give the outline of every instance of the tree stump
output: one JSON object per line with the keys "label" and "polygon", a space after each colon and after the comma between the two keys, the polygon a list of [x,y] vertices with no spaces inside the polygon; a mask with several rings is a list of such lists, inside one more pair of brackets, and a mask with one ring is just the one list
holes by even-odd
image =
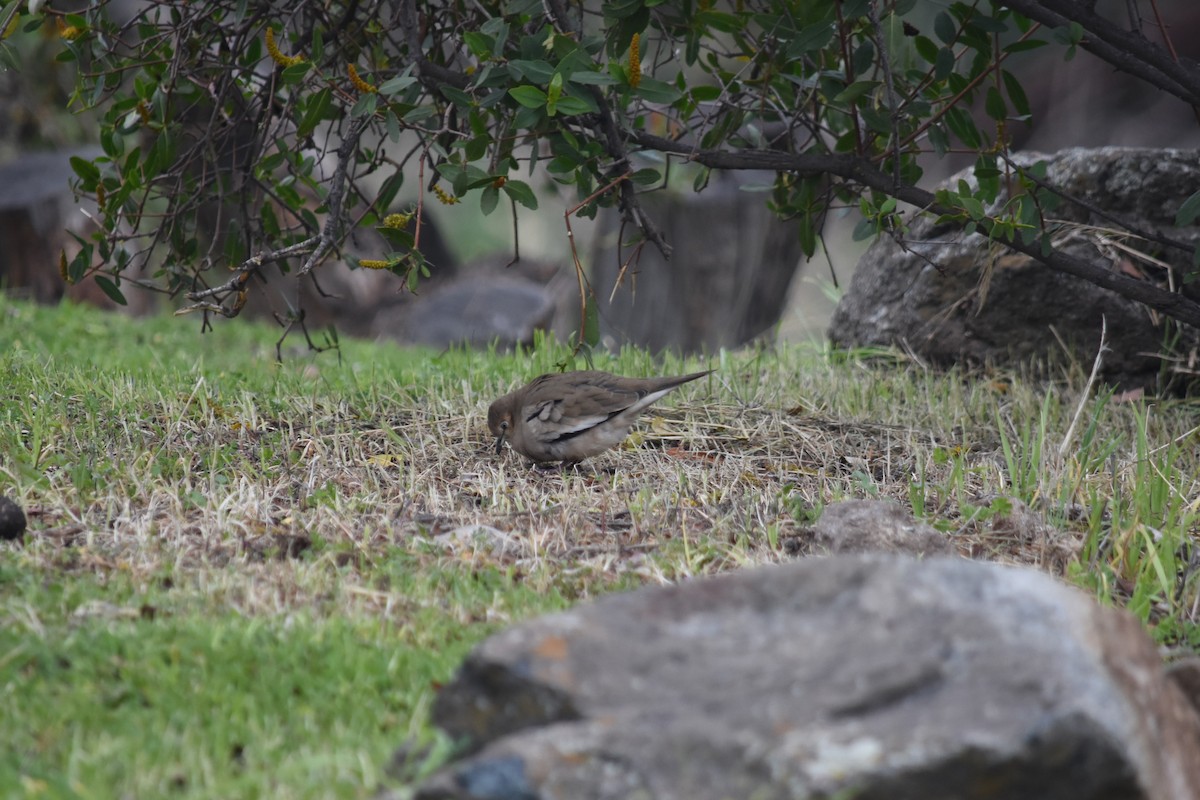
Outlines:
{"label": "tree stump", "polygon": [[[643,209],[660,226],[674,251],[670,261],[665,260],[652,243],[646,243],[621,277],[622,264],[634,254],[631,247],[617,248],[621,222],[615,213],[606,214],[600,221],[594,248],[593,275],[602,332],[620,344],[632,343],[654,350],[674,349],[686,353],[740,345],[769,331],[780,320],[788,295],[788,287],[802,260],[796,224],[779,219],[767,208],[764,193],[742,191],[739,186],[750,181],[768,182],[772,177],[744,173],[737,175],[714,174],[709,186],[701,193],[662,191],[640,194]],[[627,241],[637,232],[627,227],[623,234]]]}
{"label": "tree stump", "polygon": [[58,271],[59,255],[65,239],[64,227],[71,171],[67,156],[61,153],[28,153],[0,166],[0,279],[10,292],[17,291],[43,303],[56,302],[63,294],[66,286]]}

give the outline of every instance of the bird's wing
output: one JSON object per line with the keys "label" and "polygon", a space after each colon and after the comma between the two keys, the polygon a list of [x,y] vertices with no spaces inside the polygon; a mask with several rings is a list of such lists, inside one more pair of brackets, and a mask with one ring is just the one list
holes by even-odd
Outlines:
{"label": "bird's wing", "polygon": [[579,434],[604,423],[635,406],[642,408],[650,402],[641,392],[613,381],[603,379],[611,376],[583,374],[576,376],[551,376],[533,389],[528,397],[523,415],[525,422],[538,438],[545,440],[564,438]]}
{"label": "bird's wing", "polygon": [[575,373],[542,375],[530,386],[522,416],[531,434],[541,441],[548,442],[570,438],[611,421],[616,425],[626,428],[644,410],[681,383],[700,377],[703,373],[676,378],[656,379],[625,378],[598,371],[583,371]]}

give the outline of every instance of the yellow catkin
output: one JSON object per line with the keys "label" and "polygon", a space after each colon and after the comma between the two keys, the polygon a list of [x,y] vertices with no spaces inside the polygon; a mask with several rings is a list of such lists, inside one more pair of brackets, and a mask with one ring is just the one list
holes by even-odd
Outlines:
{"label": "yellow catkin", "polygon": [[447,192],[439,186],[433,186],[433,192],[441,203],[445,205],[454,205],[460,202],[459,198]]}
{"label": "yellow catkin", "polygon": [[358,262],[359,266],[363,268],[376,270],[389,269],[392,267],[392,262],[384,260],[364,259],[360,259]]}
{"label": "yellow catkin", "polygon": [[77,39],[83,34],[83,30],[73,25],[67,25],[62,17],[57,17],[56,24],[60,37],[69,41],[73,41]]}
{"label": "yellow catkin", "polygon": [[274,30],[268,26],[264,35],[266,48],[269,55],[275,63],[285,68],[304,62],[303,56],[288,56],[283,54],[278,47],[275,38]]}
{"label": "yellow catkin", "polygon": [[149,107],[145,101],[139,101],[136,110],[143,123],[147,125],[151,122],[151,115]]}
{"label": "yellow catkin", "polygon": [[347,69],[351,82],[357,91],[363,94],[373,93],[377,92],[377,88],[360,77],[354,64],[348,64]]}
{"label": "yellow catkin", "polygon": [[383,221],[383,227],[391,229],[401,229],[407,226],[412,217],[411,213],[406,214],[394,213],[386,216]]}
{"label": "yellow catkin", "polygon": [[73,285],[73,282],[70,278],[68,268],[68,264],[65,252],[60,250],[59,272],[64,282],[69,285]]}
{"label": "yellow catkin", "polygon": [[639,50],[640,40],[640,35],[635,33],[631,39],[629,54],[628,75],[628,80],[631,87],[636,89],[640,83],[641,75],[640,54]]}
{"label": "yellow catkin", "polygon": [[96,193],[97,205],[102,209],[105,203],[106,195],[104,184],[98,184],[96,188]]}

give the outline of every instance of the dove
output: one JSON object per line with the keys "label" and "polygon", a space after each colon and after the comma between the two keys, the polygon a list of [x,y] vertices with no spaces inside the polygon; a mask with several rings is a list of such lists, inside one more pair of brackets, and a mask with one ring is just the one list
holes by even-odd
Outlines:
{"label": "dove", "polygon": [[575,464],[615,446],[626,438],[634,421],[651,405],[676,387],[709,374],[710,370],[681,376],[654,378],[630,378],[599,371],[579,371],[541,375],[526,385],[494,401],[488,409],[488,427],[496,437],[496,454],[500,453],[505,441],[517,452],[538,463],[559,461],[568,464]]}

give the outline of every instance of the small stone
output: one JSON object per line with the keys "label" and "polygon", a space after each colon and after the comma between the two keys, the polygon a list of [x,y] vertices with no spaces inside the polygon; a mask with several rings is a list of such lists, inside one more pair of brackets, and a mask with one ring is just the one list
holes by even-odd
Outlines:
{"label": "small stone", "polygon": [[0,540],[18,540],[22,538],[27,525],[25,514],[21,507],[14,501],[4,496],[0,496]]}
{"label": "small stone", "polygon": [[858,553],[881,552],[903,553],[918,556],[953,555],[955,550],[947,535],[914,518],[912,514],[897,502],[880,500],[851,500],[828,505],[814,528],[814,540],[827,548],[832,553]]}

